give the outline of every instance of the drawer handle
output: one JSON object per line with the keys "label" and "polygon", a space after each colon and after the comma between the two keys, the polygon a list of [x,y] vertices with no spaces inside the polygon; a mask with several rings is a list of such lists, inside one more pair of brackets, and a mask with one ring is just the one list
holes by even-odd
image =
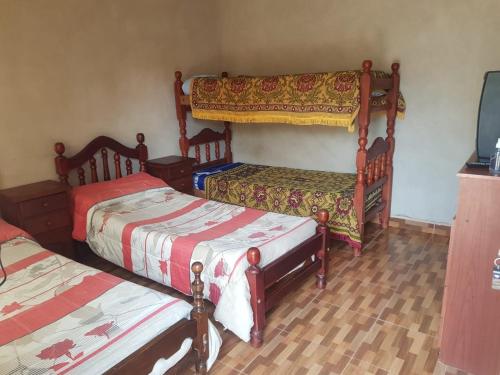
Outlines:
{"label": "drawer handle", "polygon": [[49,203],[47,202],[43,202],[42,205],[43,208],[47,208],[49,205]]}
{"label": "drawer handle", "polygon": [[180,172],[181,174],[184,173],[184,169],[181,169]]}
{"label": "drawer handle", "polygon": [[52,226],[52,222],[50,220],[46,222],[46,224],[48,227]]}

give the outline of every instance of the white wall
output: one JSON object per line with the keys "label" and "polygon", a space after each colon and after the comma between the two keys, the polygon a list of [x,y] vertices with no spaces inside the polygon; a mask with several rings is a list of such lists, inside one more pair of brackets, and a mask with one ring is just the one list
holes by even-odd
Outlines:
{"label": "white wall", "polygon": [[[222,45],[222,69],[234,74],[265,74],[323,71],[358,68],[365,58],[373,59],[375,69],[389,70],[393,60],[401,63],[401,88],[407,102],[406,120],[397,122],[396,136],[395,173],[392,216],[407,217],[428,222],[449,223],[454,215],[457,190],[456,172],[474,149],[477,111],[484,71],[500,68],[500,51],[498,47],[500,31],[500,0],[469,1],[465,0],[422,1],[396,0],[363,1],[319,0],[255,0],[246,2],[219,0],[219,35]],[[314,129],[290,126],[266,125],[253,126],[234,125],[234,155],[239,160],[324,170],[353,171],[357,137],[341,129],[318,127]],[[378,122],[369,128],[371,136],[383,134],[385,124]]]}
{"label": "white wall", "polygon": [[75,153],[94,137],[102,134],[114,137],[127,145],[135,145],[135,135],[139,130],[145,133],[151,156],[156,157],[178,153],[178,132],[173,93],[174,70],[182,69],[188,74],[202,70],[217,70],[219,54],[218,43],[206,43],[214,39],[217,25],[213,20],[216,9],[205,1],[148,0],[1,0],[0,8],[0,188],[46,179],[55,179],[53,144],[57,141],[66,142],[68,154]]}

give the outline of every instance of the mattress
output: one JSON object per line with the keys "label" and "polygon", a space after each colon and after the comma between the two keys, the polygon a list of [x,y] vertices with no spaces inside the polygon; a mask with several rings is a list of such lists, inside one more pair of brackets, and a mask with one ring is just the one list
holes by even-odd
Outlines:
{"label": "mattress", "polygon": [[[319,209],[327,209],[330,214],[328,225],[335,238],[343,240],[355,247],[361,248],[361,240],[357,217],[353,202],[356,178],[356,174],[317,171],[279,167],[248,164],[243,164],[228,170],[216,173],[211,173],[205,177],[205,195],[207,199],[291,215],[315,217]],[[368,197],[365,207],[366,212],[381,200],[381,189],[379,188]]]}
{"label": "mattress", "polygon": [[[29,239],[17,237],[1,244],[1,255],[8,277],[0,292],[0,373],[23,373],[94,374],[103,373],[183,318],[189,318],[192,307],[186,302],[135,284],[78,263],[44,249]],[[186,339],[176,355],[167,359],[158,358],[153,373],[163,374],[191,349],[191,339]],[[215,328],[210,324],[210,365],[217,355],[220,344],[220,338]]]}
{"label": "mattress", "polygon": [[199,190],[205,190],[205,179],[209,176],[217,174],[234,168],[243,164],[238,162],[236,163],[227,163],[216,166],[205,168],[193,173],[193,188]]}

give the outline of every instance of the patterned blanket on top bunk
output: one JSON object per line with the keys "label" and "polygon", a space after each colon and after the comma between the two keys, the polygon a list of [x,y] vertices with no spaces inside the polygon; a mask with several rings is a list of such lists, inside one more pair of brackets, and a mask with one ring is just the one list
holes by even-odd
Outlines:
{"label": "patterned blanket on top bunk", "polygon": [[[354,131],[354,120],[359,112],[360,104],[360,71],[341,71],[333,73],[320,73],[289,75],[281,75],[265,77],[251,77],[247,76],[218,78],[214,77],[199,77],[193,79],[190,98],[193,118],[208,120],[215,120],[245,123],[283,123],[299,125],[325,125],[346,127],[350,131]],[[377,106],[385,104],[387,91],[381,90],[372,94],[372,105]],[[405,110],[405,103],[403,97],[399,94],[398,103],[398,116],[403,117]],[[388,73],[373,70],[372,75],[376,78],[389,78]]]}
{"label": "patterned blanket on top bunk", "polygon": [[[209,175],[204,178],[204,183],[206,199],[219,201],[274,212],[298,216],[314,216],[319,209],[327,209],[331,215],[328,225],[335,238],[346,241],[352,246],[360,248],[361,244],[360,233],[353,202],[356,174],[327,172],[248,164],[242,164],[216,174]],[[381,200],[381,189],[377,189],[368,197],[365,207],[366,212]]]}

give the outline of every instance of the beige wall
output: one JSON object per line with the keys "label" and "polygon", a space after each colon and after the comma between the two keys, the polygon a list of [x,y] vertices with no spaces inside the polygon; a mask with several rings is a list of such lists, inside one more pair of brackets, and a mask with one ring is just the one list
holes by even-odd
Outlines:
{"label": "beige wall", "polygon": [[53,143],[60,140],[66,142],[68,152],[76,151],[95,136],[102,134],[113,136],[129,145],[135,144],[135,132],[144,131],[151,156],[160,156],[178,152],[178,135],[172,87],[174,70],[182,69],[187,73],[215,69],[219,52],[217,43],[212,43],[216,26],[213,20],[214,8],[204,1],[102,0],[0,0],[0,188],[55,177],[53,162]]}
{"label": "beige wall", "polygon": [[[263,74],[351,69],[359,66],[364,57],[373,59],[376,68],[386,69],[394,59],[402,63],[402,88],[408,104],[407,118],[397,124],[393,215],[428,221],[449,223],[454,213],[457,188],[455,173],[474,148],[475,126],[483,72],[499,68],[500,2],[496,0],[469,1],[465,0],[420,1],[262,0],[243,1],[103,0],[0,0],[0,188],[54,177],[52,144],[59,140],[65,141],[69,152],[77,150],[95,135],[108,134],[132,145],[136,131],[144,131],[152,157],[178,152],[177,141],[178,136],[172,92],[173,71],[181,68],[186,75],[227,70],[231,73]],[[353,171],[357,138],[341,129],[321,127],[309,128],[275,125],[235,125],[233,151],[237,160],[329,170]],[[379,121],[370,128],[371,136],[383,134],[385,125]]]}
{"label": "beige wall", "polygon": [[[456,172],[474,149],[476,117],[483,75],[486,70],[500,69],[499,31],[500,1],[496,0],[425,0],[421,1],[397,0],[362,1],[322,0],[267,0],[240,1],[220,0],[220,34],[222,45],[223,68],[231,73],[267,74],[291,72],[326,71],[357,68],[365,58],[373,59],[376,69],[388,69],[392,61],[401,61],[402,89],[408,105],[406,120],[397,123],[394,190],[392,215],[427,221],[449,223],[454,214],[457,189]],[[264,126],[234,126],[234,152],[237,158],[245,161],[330,170],[353,171],[357,138],[343,130],[321,127],[313,129],[287,126],[268,125]],[[370,128],[371,135],[385,131],[383,122]]]}

